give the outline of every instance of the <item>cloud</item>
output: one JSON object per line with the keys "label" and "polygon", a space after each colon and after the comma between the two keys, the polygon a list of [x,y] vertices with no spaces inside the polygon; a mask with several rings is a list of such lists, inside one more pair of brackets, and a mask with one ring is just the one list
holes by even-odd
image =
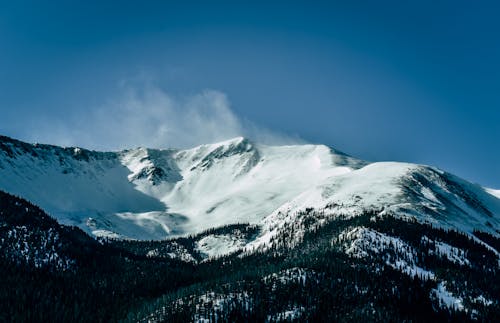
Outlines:
{"label": "cloud", "polygon": [[187,148],[202,144],[216,142],[239,136],[245,136],[257,142],[267,144],[288,144],[301,142],[300,138],[295,138],[269,130],[247,120],[243,120],[236,115],[231,108],[227,97],[223,92],[212,90],[206,90],[196,94],[187,96],[174,96],[149,83],[138,86],[123,85],[119,95],[100,107],[88,110],[84,115],[74,116],[55,123],[51,123],[50,127],[37,127],[36,140],[67,146],[80,146],[93,149],[104,150],[115,150],[140,146],[156,148]]}

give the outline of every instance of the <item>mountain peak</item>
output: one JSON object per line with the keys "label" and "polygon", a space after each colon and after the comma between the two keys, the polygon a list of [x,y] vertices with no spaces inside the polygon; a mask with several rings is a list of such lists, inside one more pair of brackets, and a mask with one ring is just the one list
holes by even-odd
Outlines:
{"label": "mountain peak", "polygon": [[[436,218],[435,222],[456,228],[460,220],[471,230],[478,227],[493,233],[498,232],[499,223],[495,218],[500,211],[500,202],[492,190],[488,195],[481,189],[449,176],[439,176],[416,165],[399,163],[370,163],[359,160],[324,145],[297,145],[271,146],[256,144],[242,136],[184,150],[137,148],[116,153],[96,152],[78,148],[65,148],[47,145],[32,145],[0,135],[0,189],[28,198],[56,216],[61,222],[78,226],[90,233],[106,230],[124,237],[142,239],[161,238],[175,234],[195,233],[217,226],[244,222],[259,223],[265,218],[281,220],[283,213],[289,219],[309,208],[321,209],[333,206],[333,214],[360,214],[366,210],[397,209],[424,219]],[[90,217],[98,224],[96,228],[86,225]]]}
{"label": "mountain peak", "polygon": [[229,139],[214,143],[216,145],[221,145],[234,144],[238,144],[244,141],[249,141],[249,139],[245,137],[241,136],[237,136]]}
{"label": "mountain peak", "polygon": [[[236,152],[242,152],[251,150],[253,148],[253,144],[249,139],[245,137],[239,136],[240,137],[235,137],[230,139],[218,142],[211,144],[199,146],[197,147],[203,147],[201,146],[209,147],[212,149],[216,149],[228,151],[228,150],[232,150]],[[197,148],[196,146],[195,149]]]}

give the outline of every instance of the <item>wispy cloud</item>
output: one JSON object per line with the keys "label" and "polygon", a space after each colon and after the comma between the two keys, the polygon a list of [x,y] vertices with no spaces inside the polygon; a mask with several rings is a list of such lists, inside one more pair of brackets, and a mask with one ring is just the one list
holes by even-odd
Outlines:
{"label": "wispy cloud", "polygon": [[51,122],[49,127],[38,127],[39,131],[35,134],[36,140],[68,146],[75,145],[101,150],[130,148],[140,146],[159,148],[175,147],[180,148],[192,147],[201,144],[215,142],[238,136],[245,136],[260,143],[271,144],[287,144],[301,142],[300,139],[275,132],[238,117],[231,108],[230,103],[226,95],[220,91],[206,90],[196,94],[187,96],[174,96],[149,83],[139,85],[124,85],[119,94],[102,106],[93,109],[89,109],[85,115],[72,118],[59,122]]}

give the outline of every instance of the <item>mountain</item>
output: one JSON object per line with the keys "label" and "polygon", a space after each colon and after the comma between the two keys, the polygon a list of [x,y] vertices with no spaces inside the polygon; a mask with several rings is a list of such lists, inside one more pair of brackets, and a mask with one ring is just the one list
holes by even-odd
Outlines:
{"label": "mountain", "polygon": [[91,322],[110,321],[114,317],[125,316],[129,308],[147,291],[149,297],[162,295],[157,291],[171,291],[188,282],[193,282],[193,266],[188,262],[167,258],[139,256],[94,239],[78,228],[61,225],[37,206],[21,198],[0,191],[0,322]]}
{"label": "mountain", "polygon": [[498,321],[500,317],[500,203],[497,191],[485,188],[433,167],[406,163],[386,162],[368,163],[322,145],[265,146],[240,138],[184,150],[162,150],[141,148],[116,152],[97,152],[79,148],[32,144],[0,136],[0,192],[0,215],[0,287],[0,310],[0,321],[95,321],[222,322],[245,321],[266,322],[289,321]]}
{"label": "mountain", "polygon": [[[498,253],[500,238],[475,230],[472,235],[437,228],[410,220],[374,212],[361,214],[355,217],[339,216],[324,225],[309,230],[291,247],[289,243],[293,230],[273,240],[270,249],[251,253],[236,250],[234,254],[206,256],[202,247],[216,237],[235,236],[251,241],[258,232],[256,226],[234,225],[209,230],[198,235],[159,241],[93,239],[78,228],[61,225],[32,203],[0,191],[0,321],[143,322],[271,322],[372,321],[376,322],[405,321],[427,322],[432,321],[497,321],[500,317],[500,271]],[[323,211],[308,210],[307,215],[312,218],[322,217]]]}
{"label": "mountain", "polygon": [[402,163],[370,163],[359,160],[322,145],[270,146],[255,144],[244,138],[239,138],[186,150],[160,150],[141,148],[116,152],[98,152],[77,148],[65,148],[49,145],[29,144],[6,137],[0,137],[0,189],[23,197],[39,205],[63,224],[74,225],[93,235],[141,239],[161,239],[200,232],[209,228],[238,223],[264,224],[265,229],[272,232],[282,216],[294,222],[295,214],[309,208],[322,209],[328,206],[328,217],[343,214],[357,214],[364,211],[379,210],[417,218],[435,224],[470,232],[476,228],[496,235],[500,227],[499,218],[492,215],[500,215],[500,200],[481,187],[439,170],[425,166]]}
{"label": "mountain", "polygon": [[257,223],[281,205],[322,180],[361,167],[364,163],[322,146],[311,145],[275,147],[256,145],[243,138],[238,138],[217,144],[200,146],[189,150],[157,150],[141,148],[116,152],[94,152],[79,148],[63,148],[46,145],[32,145],[4,137],[0,139],[0,188],[26,198],[36,203],[53,215],[62,223],[79,226],[85,231],[98,236],[116,236],[140,239],[159,239],[184,234],[195,233],[213,227],[242,222]]}

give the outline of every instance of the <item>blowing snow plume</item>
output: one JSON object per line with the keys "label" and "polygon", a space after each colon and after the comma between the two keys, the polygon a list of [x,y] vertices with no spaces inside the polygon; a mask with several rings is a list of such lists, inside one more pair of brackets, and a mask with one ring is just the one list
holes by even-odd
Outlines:
{"label": "blowing snow plume", "polygon": [[279,144],[296,143],[302,141],[269,130],[242,119],[237,116],[232,110],[227,96],[223,92],[212,90],[206,90],[196,94],[184,97],[174,96],[154,86],[148,85],[141,87],[125,87],[118,99],[114,99],[99,108],[91,109],[87,115],[78,117],[72,122],[64,121],[50,127],[41,127],[38,134],[31,139],[68,146],[76,145],[99,150],[120,149],[141,146],[156,148],[165,148],[169,147],[182,148],[192,147],[197,145],[216,142],[239,136],[245,136],[262,143],[271,144]]}

